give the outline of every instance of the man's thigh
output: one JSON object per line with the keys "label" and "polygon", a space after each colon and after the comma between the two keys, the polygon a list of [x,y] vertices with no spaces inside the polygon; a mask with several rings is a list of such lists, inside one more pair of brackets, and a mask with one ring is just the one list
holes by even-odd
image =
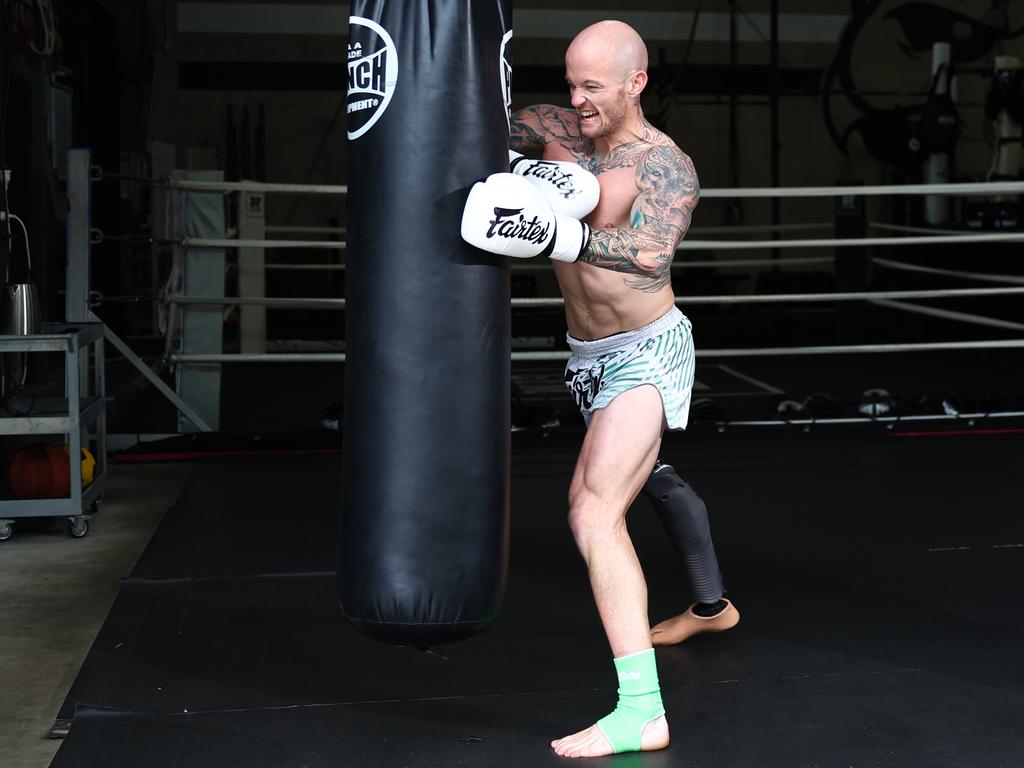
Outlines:
{"label": "man's thigh", "polygon": [[659,452],[664,419],[664,411],[660,394],[654,385],[644,384],[628,390],[619,395],[606,407],[594,412],[583,444],[573,480],[574,490],[586,490],[611,503],[616,501],[626,507],[637,494],[649,475]]}

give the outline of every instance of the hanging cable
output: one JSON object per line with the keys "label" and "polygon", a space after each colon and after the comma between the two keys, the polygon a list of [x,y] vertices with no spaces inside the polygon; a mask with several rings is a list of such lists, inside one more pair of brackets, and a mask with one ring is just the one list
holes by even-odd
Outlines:
{"label": "hanging cable", "polygon": [[32,264],[31,259],[29,238],[25,224],[18,216],[14,215],[8,214],[9,219],[18,223],[22,230],[24,238],[28,271],[28,277],[31,281],[32,273]]}

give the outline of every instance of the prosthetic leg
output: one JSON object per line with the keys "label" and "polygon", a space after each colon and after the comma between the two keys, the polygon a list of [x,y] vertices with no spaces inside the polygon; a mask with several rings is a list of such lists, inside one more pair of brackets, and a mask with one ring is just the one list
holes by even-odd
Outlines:
{"label": "prosthetic leg", "polygon": [[670,464],[661,463],[660,458],[642,491],[651,502],[684,563],[696,600],[684,613],[660,623],[652,629],[652,641],[655,646],[680,643],[697,633],[724,631],[736,625],[740,617],[735,607],[724,595],[724,588],[712,540],[706,505],[690,486],[681,479]]}

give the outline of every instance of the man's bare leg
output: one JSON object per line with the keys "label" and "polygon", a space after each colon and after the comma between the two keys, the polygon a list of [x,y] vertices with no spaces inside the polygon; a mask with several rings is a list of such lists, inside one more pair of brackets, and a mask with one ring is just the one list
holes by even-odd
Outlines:
{"label": "man's bare leg", "polygon": [[[578,547],[587,565],[595,601],[614,657],[623,657],[652,649],[647,612],[647,590],[642,571],[625,524],[626,511],[650,474],[660,446],[663,420],[662,402],[658,390],[645,384],[619,395],[608,407],[595,412],[582,447],[570,489],[570,525]],[[559,756],[580,757],[608,755],[616,751],[596,724],[582,731],[552,742],[552,747]],[[667,722],[663,714],[647,725],[642,734],[641,750],[663,749],[670,742]]]}

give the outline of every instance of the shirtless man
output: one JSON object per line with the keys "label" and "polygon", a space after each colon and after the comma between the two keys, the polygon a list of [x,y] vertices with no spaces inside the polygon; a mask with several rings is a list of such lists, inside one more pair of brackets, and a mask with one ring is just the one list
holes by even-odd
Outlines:
{"label": "shirtless man", "polygon": [[[663,430],[686,427],[695,361],[689,321],[676,309],[669,271],[676,246],[687,231],[700,191],[691,159],[645,120],[638,101],[647,81],[647,52],[639,35],[624,23],[607,21],[585,28],[570,44],[565,59],[572,109],[535,105],[512,115],[512,149],[541,149],[544,159],[591,171],[599,184],[599,199],[583,225],[529,197],[529,185],[508,174],[496,174],[472,191],[463,220],[463,237],[479,247],[513,256],[551,256],[564,299],[572,356],[566,368],[566,384],[576,398],[588,427],[569,491],[569,523],[587,567],[594,597],[614,658],[620,684],[617,709],[587,729],[551,743],[558,756],[581,757],[666,748],[670,732],[661,699],[652,644],[678,642],[699,631],[723,630],[738,622],[738,612],[724,599],[708,531],[700,557],[704,574],[714,571],[701,595],[710,596],[706,617],[696,611],[706,597],[685,613],[650,630],[645,581],[625,524],[626,511],[645,484],[651,488]],[[677,547],[695,527],[707,526],[703,503],[675,527]],[[674,499],[695,507],[700,498],[679,481],[688,493]]]}

